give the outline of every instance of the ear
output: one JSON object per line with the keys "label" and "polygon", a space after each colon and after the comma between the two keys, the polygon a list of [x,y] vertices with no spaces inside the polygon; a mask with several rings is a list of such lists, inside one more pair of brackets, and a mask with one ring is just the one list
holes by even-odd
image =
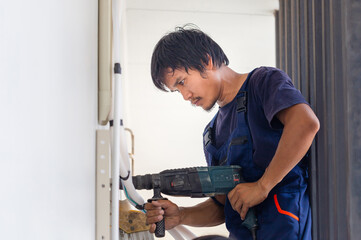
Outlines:
{"label": "ear", "polygon": [[208,60],[208,62],[205,66],[206,70],[212,70],[213,68],[213,64],[212,57],[211,56],[207,54]]}

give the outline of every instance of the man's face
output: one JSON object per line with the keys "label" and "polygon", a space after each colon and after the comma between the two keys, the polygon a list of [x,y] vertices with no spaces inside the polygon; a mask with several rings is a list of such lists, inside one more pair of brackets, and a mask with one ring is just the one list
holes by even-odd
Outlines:
{"label": "man's face", "polygon": [[169,90],[173,92],[176,91],[180,92],[185,100],[190,101],[192,105],[196,106],[200,106],[207,111],[211,110],[217,101],[220,94],[220,84],[216,79],[212,78],[212,74],[206,71],[201,75],[199,71],[190,69],[188,69],[188,73],[183,69],[177,69],[173,72],[170,68],[165,73],[165,83]]}

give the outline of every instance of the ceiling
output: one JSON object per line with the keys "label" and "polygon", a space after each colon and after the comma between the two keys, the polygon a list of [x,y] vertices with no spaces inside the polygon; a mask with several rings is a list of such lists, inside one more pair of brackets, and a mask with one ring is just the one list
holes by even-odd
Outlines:
{"label": "ceiling", "polygon": [[181,0],[183,1],[175,0],[126,0],[126,9],[143,9],[161,11],[178,11],[201,12],[216,12],[220,13],[241,14],[255,14],[266,15],[273,14],[274,10],[279,9],[279,0]]}

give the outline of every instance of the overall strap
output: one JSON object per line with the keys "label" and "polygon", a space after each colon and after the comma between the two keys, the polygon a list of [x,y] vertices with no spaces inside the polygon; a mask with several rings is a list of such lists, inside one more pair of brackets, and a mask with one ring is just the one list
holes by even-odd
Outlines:
{"label": "overall strap", "polygon": [[[254,71],[253,69],[253,71],[249,73],[246,79],[238,93],[236,97],[237,105],[237,113],[241,113],[243,112],[245,113],[247,109],[247,97],[248,83],[250,78]],[[217,113],[213,118],[208,126],[205,130],[203,134],[203,139],[205,149],[206,148],[210,148],[207,146],[212,145],[212,140],[214,131],[213,131],[217,116],[218,116],[218,111]]]}
{"label": "overall strap", "polygon": [[247,110],[247,95],[249,78],[250,78],[253,72],[253,70],[247,77],[241,88],[238,93],[236,97],[237,105],[237,113],[246,112]]}
{"label": "overall strap", "polygon": [[[212,158],[220,152],[214,145],[215,141],[215,135],[214,137],[218,111],[217,113],[206,128],[203,134],[203,142],[206,152],[212,156],[211,158]],[[247,93],[249,80],[254,71],[254,70],[250,73],[249,73],[245,81],[236,96],[237,107],[236,111],[237,111],[238,118],[246,119],[245,120],[246,124],[248,127],[248,122],[246,118],[247,104],[248,103],[247,99],[248,95]]]}
{"label": "overall strap", "polygon": [[237,104],[237,113],[244,112],[248,111],[247,110],[247,92],[245,91],[240,91],[238,95],[237,96],[237,100],[236,98]]}
{"label": "overall strap", "polygon": [[218,115],[218,111],[217,114],[214,116],[209,125],[205,130],[203,135],[204,147],[207,147],[210,143],[212,146],[213,130],[216,119]]}

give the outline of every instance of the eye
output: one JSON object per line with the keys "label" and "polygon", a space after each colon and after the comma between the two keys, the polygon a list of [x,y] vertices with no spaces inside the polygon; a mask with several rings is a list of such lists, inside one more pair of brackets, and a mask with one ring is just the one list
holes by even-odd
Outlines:
{"label": "eye", "polygon": [[184,79],[180,81],[177,83],[182,86],[184,85],[185,79]]}

